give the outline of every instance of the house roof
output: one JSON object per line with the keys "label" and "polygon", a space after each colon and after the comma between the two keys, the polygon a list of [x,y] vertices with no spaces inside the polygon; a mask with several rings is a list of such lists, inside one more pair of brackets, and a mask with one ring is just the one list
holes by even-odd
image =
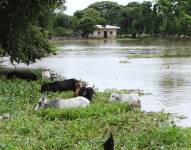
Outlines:
{"label": "house roof", "polygon": [[116,26],[108,25],[102,26],[104,25],[96,25],[95,24],[96,28],[103,29],[120,29],[120,27]]}

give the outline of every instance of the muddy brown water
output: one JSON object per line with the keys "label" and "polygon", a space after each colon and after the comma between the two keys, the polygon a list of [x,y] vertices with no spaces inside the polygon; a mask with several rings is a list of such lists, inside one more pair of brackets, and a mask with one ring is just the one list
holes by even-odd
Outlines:
{"label": "muddy brown water", "polygon": [[[191,127],[191,57],[179,58],[179,54],[184,54],[184,56],[191,56],[191,41],[187,40],[178,41],[172,40],[90,40],[88,41],[84,40],[80,41],[76,40],[77,41],[66,41],[58,42],[55,44],[59,51],[58,55],[45,58],[30,66],[26,66],[23,64],[15,65],[18,67],[23,68],[48,68],[51,70],[68,78],[73,78],[82,79],[89,82],[89,85],[94,85],[101,91],[112,88],[117,89],[138,89],[142,90],[147,94],[141,97],[142,110],[147,111],[159,111],[163,110],[171,113],[186,116],[187,118],[177,122],[177,124],[186,127]],[[143,54],[154,55],[160,54],[176,55],[176,58],[133,58],[132,55],[139,55]],[[12,67],[9,62],[8,58],[4,58],[4,61],[1,65],[5,67]],[[127,57],[131,56],[131,59]]]}

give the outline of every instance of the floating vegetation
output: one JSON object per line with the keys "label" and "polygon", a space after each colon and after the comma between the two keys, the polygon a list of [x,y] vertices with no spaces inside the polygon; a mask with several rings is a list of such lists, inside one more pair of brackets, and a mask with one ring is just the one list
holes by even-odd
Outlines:
{"label": "floating vegetation", "polygon": [[130,61],[126,60],[120,60],[119,63],[125,63],[123,64],[127,63],[130,63]]}

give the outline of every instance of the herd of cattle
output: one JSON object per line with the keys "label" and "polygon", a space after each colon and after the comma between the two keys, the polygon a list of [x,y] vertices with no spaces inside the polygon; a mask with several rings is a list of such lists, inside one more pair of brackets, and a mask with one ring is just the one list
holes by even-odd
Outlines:
{"label": "herd of cattle", "polygon": [[[68,79],[53,81],[57,78],[48,71],[50,70],[43,70],[42,73],[42,79],[45,80],[52,80],[52,82],[50,83],[42,83],[40,91],[41,93],[46,92],[54,92],[73,91],[74,93],[74,97],[72,98],[64,99],[60,98],[56,98],[51,100],[49,100],[45,97],[41,97],[38,102],[35,108],[35,111],[39,111],[40,109],[53,108],[67,108],[82,107],[86,107],[90,105],[90,103],[93,99],[93,97],[96,93],[94,89],[94,87],[88,87],[79,80],[73,79]],[[107,102],[127,102],[130,106],[135,107],[141,107],[140,96],[136,93],[125,94],[117,93],[112,93],[109,98]],[[34,81],[38,80],[38,78],[36,74],[29,72],[13,70],[14,71],[9,71],[6,75],[7,79],[18,78],[23,79],[29,81]],[[113,150],[114,148],[114,143],[113,136],[111,133],[108,139],[104,144],[104,150]]]}
{"label": "herd of cattle", "polygon": [[[96,93],[94,89],[94,87],[87,87],[86,84],[82,84],[81,80],[71,79],[64,79],[66,80],[57,81],[53,81],[50,83],[43,83],[41,86],[40,92],[56,92],[69,91],[73,91],[74,93],[74,97],[72,98],[67,99],[57,98],[50,100],[46,99],[45,97],[41,97],[38,102],[35,108],[36,112],[37,111],[41,109],[52,108],[67,108],[82,107],[86,107],[90,105],[90,101],[92,101],[93,97]],[[141,107],[140,96],[136,93],[124,94],[118,93],[112,93],[107,101],[112,102],[125,102],[129,103],[130,106],[137,107]],[[27,72],[23,71],[13,70],[14,71],[9,71],[7,74],[7,79],[18,78],[23,79],[29,81],[33,81],[38,80],[38,79],[37,75],[31,72]],[[43,80],[47,80],[52,79],[52,76],[49,70],[43,70],[42,73],[42,78]]]}

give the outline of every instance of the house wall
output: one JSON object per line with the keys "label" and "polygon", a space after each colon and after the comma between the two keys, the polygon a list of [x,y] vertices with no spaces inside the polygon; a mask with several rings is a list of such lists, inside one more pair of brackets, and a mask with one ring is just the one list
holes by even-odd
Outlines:
{"label": "house wall", "polygon": [[116,30],[117,29],[96,29],[93,33],[89,35],[89,38],[104,38],[104,31],[108,32],[107,33],[107,38],[116,38],[116,33],[117,35]]}

